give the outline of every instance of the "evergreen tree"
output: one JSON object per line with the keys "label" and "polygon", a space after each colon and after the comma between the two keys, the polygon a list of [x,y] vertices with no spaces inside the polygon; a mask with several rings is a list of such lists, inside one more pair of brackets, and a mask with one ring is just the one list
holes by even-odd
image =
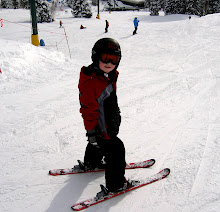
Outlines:
{"label": "evergreen tree", "polygon": [[[160,9],[164,9],[166,2],[166,0],[160,0],[158,1],[159,3],[159,7]],[[146,8],[150,8],[151,4],[152,1],[153,3],[153,0],[145,0],[144,7]]]}
{"label": "evergreen tree", "polygon": [[14,9],[18,8],[19,3],[18,0],[1,0],[1,7],[4,8],[10,9]]}
{"label": "evergreen tree", "polygon": [[13,4],[13,8],[16,9],[18,9],[20,6],[20,1],[18,0],[12,0]]}
{"label": "evergreen tree", "polygon": [[207,8],[208,5],[206,4],[210,1],[208,0],[187,0],[186,3],[186,13],[188,14],[201,16],[206,14]]}
{"label": "evergreen tree", "polygon": [[196,7],[197,1],[198,0],[187,0],[186,7],[186,13],[190,15],[197,15],[198,14],[197,11]]}
{"label": "evergreen tree", "polygon": [[184,0],[177,0],[175,1],[176,3],[176,14],[185,14],[186,8],[186,1]]}
{"label": "evergreen tree", "polygon": [[54,11],[53,9],[52,11],[52,6],[53,8],[54,4],[52,4],[45,0],[35,0],[36,2],[36,11],[37,21],[41,23],[44,22],[51,22],[53,21]]}
{"label": "evergreen tree", "polygon": [[68,2],[68,6],[72,9],[71,13],[72,13],[74,17],[80,17],[91,18],[92,16],[92,10],[90,4],[86,1],[88,0],[69,0]]}
{"label": "evergreen tree", "polygon": [[207,14],[219,13],[220,11],[220,0],[211,0],[213,1],[209,1],[209,5],[207,10]]}
{"label": "evergreen tree", "polygon": [[165,14],[167,15],[172,14],[176,14],[176,4],[175,0],[167,0],[166,3],[164,10]]}
{"label": "evergreen tree", "polygon": [[20,0],[20,6],[21,8],[30,9],[30,5],[29,1],[31,0]]}
{"label": "evergreen tree", "polygon": [[196,10],[197,8],[197,15],[202,16],[207,14],[206,10],[205,12],[205,6],[204,8],[206,1],[207,0],[198,0],[197,6]]}
{"label": "evergreen tree", "polygon": [[8,2],[5,0],[1,0],[1,7],[4,8],[8,8]]}
{"label": "evergreen tree", "polygon": [[151,13],[149,14],[152,16],[158,16],[159,14],[159,10],[161,9],[160,6],[160,0],[151,0],[150,3],[150,8],[149,9]]}
{"label": "evergreen tree", "polygon": [[165,8],[166,0],[160,0],[160,8],[164,10]]}
{"label": "evergreen tree", "polygon": [[203,15],[206,15],[208,12],[209,4],[210,0],[204,0],[203,7]]}
{"label": "evergreen tree", "polygon": [[144,8],[145,6],[145,8],[149,8],[150,6],[150,0],[145,0]]}

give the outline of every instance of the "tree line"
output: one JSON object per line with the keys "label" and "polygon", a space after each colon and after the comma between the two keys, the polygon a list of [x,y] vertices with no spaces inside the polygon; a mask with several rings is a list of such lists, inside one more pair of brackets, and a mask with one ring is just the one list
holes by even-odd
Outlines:
{"label": "tree line", "polygon": [[[44,22],[52,22],[54,19],[55,10],[57,6],[57,1],[53,0],[47,1],[49,0],[35,0],[36,4],[36,9],[37,21],[41,23]],[[91,3],[90,3],[86,0],[65,0],[65,5],[66,5],[72,9],[71,12],[74,17],[84,17],[88,18],[92,17],[92,12]],[[30,9],[30,0],[1,0],[1,8],[14,9],[22,8],[26,9]]]}
{"label": "tree line", "polygon": [[[55,10],[56,6],[56,2],[54,1],[49,2],[46,0],[35,0],[36,4],[36,14],[38,22],[42,23],[43,22],[52,22],[54,19]],[[13,9],[23,8],[26,9],[30,9],[30,0],[1,0],[1,6],[2,8]]]}
{"label": "tree line", "polygon": [[146,9],[147,7],[151,13],[151,15],[159,15],[159,10],[163,10],[166,15],[173,14],[184,14],[202,16],[209,14],[218,13],[220,12],[220,0],[146,0],[145,5]]}
{"label": "tree line", "polygon": [[[150,11],[150,15],[155,16],[159,16],[159,11],[164,10],[165,15],[176,14],[184,14],[202,16],[209,14],[218,13],[220,12],[220,0],[145,0],[144,7]],[[38,22],[52,22],[54,19],[55,9],[57,6],[57,1],[51,0],[52,1],[42,0],[35,0],[36,3],[37,17]],[[95,4],[97,0],[87,1],[89,0],[66,0],[64,4],[71,8],[72,15],[75,17],[84,17],[88,18],[92,17],[92,13],[91,4]],[[11,8],[13,9],[22,8],[30,9],[30,5],[29,0],[1,0],[1,8]],[[116,0],[101,0],[110,3]]]}

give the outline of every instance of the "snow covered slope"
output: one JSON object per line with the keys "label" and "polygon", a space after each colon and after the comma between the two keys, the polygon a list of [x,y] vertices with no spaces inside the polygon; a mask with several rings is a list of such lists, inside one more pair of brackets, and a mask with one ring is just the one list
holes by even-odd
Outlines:
{"label": "snow covered slope", "polygon": [[[53,177],[48,175],[48,169],[70,167],[74,165],[77,159],[83,159],[84,149],[87,143],[82,120],[79,113],[78,90],[78,82],[80,67],[91,63],[91,48],[98,39],[107,36],[118,40],[122,48],[122,60],[119,68],[118,91],[119,103],[122,113],[122,123],[119,136],[126,146],[126,158],[128,162],[137,161],[152,158],[156,158],[156,163],[151,169],[134,170],[126,171],[126,177],[134,179],[144,178],[166,167],[172,169],[169,177],[161,181],[92,207],[86,211],[111,212],[135,211],[144,212],[159,212],[163,211],[176,212],[218,212],[220,207],[220,178],[219,174],[220,164],[220,59],[220,14],[215,14],[189,20],[187,15],[177,15],[152,17],[146,12],[102,12],[99,20],[94,17],[90,19],[72,18],[70,11],[65,9],[57,12],[55,22],[38,24],[39,38],[45,41],[46,47],[36,47],[30,44],[31,28],[29,11],[20,9],[14,10],[0,9],[0,19],[3,19],[3,25],[0,29],[0,140],[0,207],[2,212],[60,212],[71,211],[70,206],[74,203],[89,197],[99,191],[99,184],[105,182],[103,173]],[[137,36],[132,36],[134,16],[140,20]],[[104,33],[106,18],[110,24],[108,35]],[[67,37],[66,39],[64,29],[59,27],[59,20],[63,21]],[[80,30],[81,23],[87,29]]]}

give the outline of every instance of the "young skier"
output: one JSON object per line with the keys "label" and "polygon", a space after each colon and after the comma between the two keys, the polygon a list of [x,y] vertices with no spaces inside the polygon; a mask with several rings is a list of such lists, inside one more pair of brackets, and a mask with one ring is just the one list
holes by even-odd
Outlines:
{"label": "young skier", "polygon": [[78,86],[80,94],[79,98],[81,106],[80,112],[82,115],[84,121],[84,125],[87,132],[88,142],[85,153],[84,160],[84,164],[82,163],[79,165],[85,169],[105,168],[106,187],[108,192],[115,192],[121,189],[125,189],[128,183],[124,177],[126,164],[125,159],[125,150],[123,142],[117,137],[121,121],[120,110],[119,110],[116,92],[116,82],[119,74],[117,70],[116,70],[119,65],[121,58],[121,49],[119,43],[115,40],[111,38],[102,38],[96,42],[92,50],[92,64],[87,67],[82,67]]}

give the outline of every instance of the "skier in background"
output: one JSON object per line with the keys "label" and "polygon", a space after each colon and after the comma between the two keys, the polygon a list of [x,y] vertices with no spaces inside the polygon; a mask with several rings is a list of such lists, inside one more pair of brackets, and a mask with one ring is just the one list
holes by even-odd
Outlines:
{"label": "skier in background", "polygon": [[80,29],[85,29],[86,27],[85,28],[82,24],[80,27]]}
{"label": "skier in background", "polygon": [[137,34],[137,30],[139,21],[136,16],[133,21],[135,29],[133,32],[133,35]]}
{"label": "skier in background", "polygon": [[108,31],[109,23],[106,19],[105,22],[106,22],[105,33],[109,32]]}
{"label": "skier in background", "polygon": [[80,112],[82,115],[84,121],[84,125],[87,132],[88,142],[85,153],[84,159],[84,163],[81,162],[81,167],[85,170],[92,170],[96,168],[105,168],[106,188],[97,194],[97,196],[102,196],[109,192],[116,192],[127,188],[127,186],[131,184],[125,179],[125,168],[126,164],[125,159],[125,150],[123,142],[117,137],[121,121],[120,110],[119,110],[116,92],[116,84],[119,73],[116,69],[119,65],[121,58],[121,49],[119,43],[115,40],[111,38],[102,38],[96,42],[92,50],[92,64],[87,67],[83,66],[81,70],[78,88],[81,96],[79,98],[81,106]]}
{"label": "skier in background", "polygon": [[63,23],[62,22],[60,19],[60,28],[61,28]]}

